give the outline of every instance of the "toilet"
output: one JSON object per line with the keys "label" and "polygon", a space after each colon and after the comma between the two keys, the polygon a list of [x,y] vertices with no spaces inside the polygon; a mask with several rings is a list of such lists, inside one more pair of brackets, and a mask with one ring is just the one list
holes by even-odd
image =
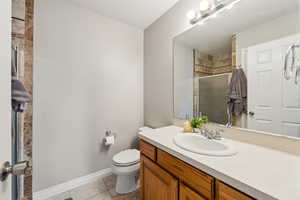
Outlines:
{"label": "toilet", "polygon": [[[122,194],[126,194],[134,191],[138,189],[138,177],[140,166],[140,153],[141,152],[136,149],[127,149],[120,152],[113,156],[112,172],[117,176],[116,191],[117,193]],[[152,129],[147,127],[143,127],[138,130],[141,132],[149,130],[151,130]]]}

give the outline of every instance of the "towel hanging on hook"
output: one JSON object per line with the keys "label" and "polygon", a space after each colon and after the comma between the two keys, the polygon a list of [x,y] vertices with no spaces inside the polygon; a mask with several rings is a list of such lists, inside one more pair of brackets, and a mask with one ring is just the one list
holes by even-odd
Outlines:
{"label": "towel hanging on hook", "polygon": [[228,98],[228,111],[231,116],[239,116],[243,113],[247,113],[247,78],[242,68],[237,68],[233,70],[233,71],[229,87]]}

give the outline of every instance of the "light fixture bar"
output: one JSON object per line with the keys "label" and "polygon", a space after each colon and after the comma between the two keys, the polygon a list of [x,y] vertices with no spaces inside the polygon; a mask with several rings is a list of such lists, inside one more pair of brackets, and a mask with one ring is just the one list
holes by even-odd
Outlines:
{"label": "light fixture bar", "polygon": [[[225,10],[229,10],[234,7],[237,3],[241,1],[242,0],[227,0],[229,1],[224,0],[222,1],[218,1],[218,2],[217,6],[216,4],[210,5],[215,8],[214,9],[208,12],[208,11],[206,12],[198,10],[198,11],[191,10],[189,13],[193,12],[195,14],[193,15],[187,15],[188,19],[189,19],[191,24],[197,24],[201,25],[205,23],[204,22],[210,18],[213,18],[217,16],[217,15]],[[206,1],[208,0],[203,0]]]}

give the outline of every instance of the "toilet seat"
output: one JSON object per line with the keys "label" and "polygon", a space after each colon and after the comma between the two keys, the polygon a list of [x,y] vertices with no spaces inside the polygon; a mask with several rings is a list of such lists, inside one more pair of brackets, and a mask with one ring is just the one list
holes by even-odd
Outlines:
{"label": "toilet seat", "polygon": [[140,152],[138,150],[134,149],[128,149],[123,151],[122,151],[115,155],[112,160],[113,160],[113,165],[123,167],[131,166],[136,164],[140,162]]}
{"label": "toilet seat", "polygon": [[126,167],[134,165],[140,162],[141,161],[137,161],[135,162],[123,164],[114,162],[113,165],[121,167]]}
{"label": "toilet seat", "polygon": [[[139,185],[138,182],[139,178],[139,171],[141,163],[140,162],[140,151],[139,151],[135,149],[130,149],[122,151],[114,156],[113,155],[112,161],[113,163],[111,167],[113,174],[117,175],[116,188],[116,192],[119,194],[126,194],[134,191],[138,189]],[[152,129],[145,127],[143,127],[138,130],[141,132],[147,131]]]}
{"label": "toilet seat", "polygon": [[112,172],[118,175],[128,175],[134,173],[138,171],[140,167],[140,163],[136,163],[136,164],[128,166],[124,167],[126,166],[120,166],[112,165]]}

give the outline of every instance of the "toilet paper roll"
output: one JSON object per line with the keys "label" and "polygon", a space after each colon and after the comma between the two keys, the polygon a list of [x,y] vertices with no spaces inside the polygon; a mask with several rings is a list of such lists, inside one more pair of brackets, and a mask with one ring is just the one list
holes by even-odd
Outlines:
{"label": "toilet paper roll", "polygon": [[107,136],[106,138],[105,136],[104,142],[106,146],[109,146],[114,144],[115,140],[114,136]]}

